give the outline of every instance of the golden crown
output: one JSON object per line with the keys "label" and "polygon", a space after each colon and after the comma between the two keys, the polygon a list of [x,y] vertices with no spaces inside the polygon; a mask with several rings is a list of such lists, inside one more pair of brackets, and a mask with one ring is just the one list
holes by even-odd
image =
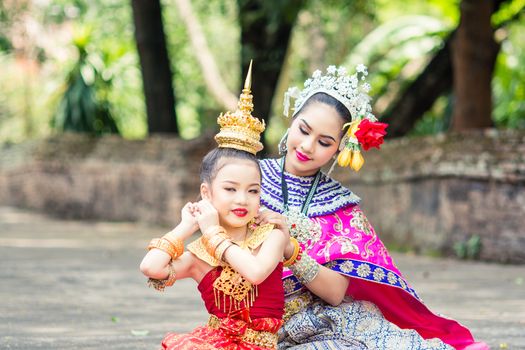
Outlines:
{"label": "golden crown", "polygon": [[217,120],[220,127],[220,131],[215,137],[219,147],[224,148],[232,148],[248,152],[254,154],[263,149],[263,145],[260,141],[260,135],[265,129],[265,123],[254,117],[251,114],[253,110],[253,97],[251,94],[251,77],[252,63],[251,61],[243,89],[238,102],[238,109],[234,112],[221,113]]}

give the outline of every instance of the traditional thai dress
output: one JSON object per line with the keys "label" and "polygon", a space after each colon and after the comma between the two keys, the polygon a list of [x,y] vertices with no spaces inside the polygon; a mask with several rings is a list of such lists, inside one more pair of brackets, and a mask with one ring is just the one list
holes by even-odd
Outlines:
{"label": "traditional thai dress", "polygon": [[[277,332],[283,322],[282,318],[284,310],[284,292],[281,279],[283,270],[282,262],[278,264],[274,271],[259,285],[253,286],[229,266],[208,254],[201,240],[200,238],[188,245],[188,249],[199,258],[212,266],[217,266],[205,275],[198,285],[198,289],[210,315],[207,325],[197,328],[188,334],[182,334],[168,333],[162,342],[162,349],[177,350],[217,349],[238,350],[265,350],[277,348]],[[253,250],[257,248],[264,240],[267,234],[273,228],[272,224],[258,227],[246,240],[246,247]]]}
{"label": "traditional thai dress", "polygon": [[[279,332],[279,349],[489,349],[484,343],[475,343],[469,330],[455,321],[435,314],[428,309],[394,264],[390,255],[358,205],[360,199],[349,190],[333,179],[321,174],[304,219],[321,229],[311,230],[308,237],[302,234],[297,239],[303,246],[305,252],[319,263],[350,278],[345,301],[336,307],[331,306],[308,291],[286,267],[283,272],[283,282],[286,299],[285,324]],[[285,209],[283,203],[282,160],[266,159],[260,162],[263,177],[261,199],[263,205],[274,211],[282,213]],[[293,219],[309,194],[315,176],[300,177],[284,172],[289,209],[285,214]]]}

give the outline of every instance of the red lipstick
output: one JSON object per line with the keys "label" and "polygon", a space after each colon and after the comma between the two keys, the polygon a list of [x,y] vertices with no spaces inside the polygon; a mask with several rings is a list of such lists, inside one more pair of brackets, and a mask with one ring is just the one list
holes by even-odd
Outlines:
{"label": "red lipstick", "polygon": [[247,215],[248,214],[248,210],[241,208],[235,208],[237,209],[233,209],[232,211],[235,215],[239,217],[243,217]]}
{"label": "red lipstick", "polygon": [[296,150],[296,157],[299,161],[304,162],[311,160],[309,157]]}

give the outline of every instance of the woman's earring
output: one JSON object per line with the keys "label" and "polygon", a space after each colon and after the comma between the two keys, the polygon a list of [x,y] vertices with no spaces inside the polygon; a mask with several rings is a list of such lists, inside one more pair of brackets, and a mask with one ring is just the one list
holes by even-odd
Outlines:
{"label": "woman's earring", "polygon": [[284,155],[287,151],[287,139],[289,131],[289,129],[288,128],[286,132],[283,136],[280,141],[278,145],[278,149],[279,155]]}

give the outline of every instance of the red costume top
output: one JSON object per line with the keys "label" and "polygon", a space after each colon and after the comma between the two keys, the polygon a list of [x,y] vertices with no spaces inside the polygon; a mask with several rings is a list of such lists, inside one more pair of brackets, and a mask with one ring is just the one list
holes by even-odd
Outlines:
{"label": "red costume top", "polygon": [[[197,257],[215,267],[204,276],[198,285],[201,296],[210,315],[207,325],[197,328],[189,334],[181,334],[169,333],[162,342],[162,349],[175,350],[217,349],[238,350],[268,350],[277,348],[277,332],[283,323],[284,303],[284,291],[282,282],[283,264],[279,262],[274,270],[263,282],[256,286],[252,285],[227,265],[215,259],[207,253],[199,238],[187,247]],[[271,224],[257,227],[245,242],[247,248],[256,249],[264,240],[268,232],[274,228]],[[227,286],[227,293],[224,292],[225,288],[218,288],[217,282],[222,282]],[[240,290],[250,289],[245,293],[236,293]],[[244,295],[236,299],[239,294]]]}

